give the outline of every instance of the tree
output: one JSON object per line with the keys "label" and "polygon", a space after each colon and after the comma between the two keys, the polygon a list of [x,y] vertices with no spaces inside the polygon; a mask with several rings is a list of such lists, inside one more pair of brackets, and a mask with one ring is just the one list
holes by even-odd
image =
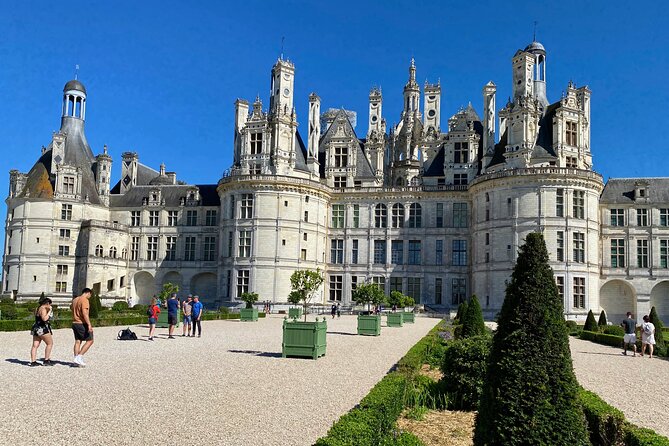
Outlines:
{"label": "tree", "polygon": [[389,305],[393,306],[394,309],[398,308],[396,307],[401,307],[406,300],[407,296],[406,296],[399,291],[394,291],[393,290],[387,300]]}
{"label": "tree", "polygon": [[476,446],[506,445],[544,445],[584,446],[589,444],[583,412],[577,400],[578,384],[573,372],[567,329],[563,316],[563,303],[559,296],[552,270],[548,264],[548,254],[542,234],[530,233],[521,249],[507,288],[489,358],[485,383],[476,420],[474,442]]}
{"label": "tree", "polygon": [[241,300],[246,303],[246,308],[248,309],[253,308],[253,304],[257,302],[259,299],[259,295],[256,293],[252,293],[246,292],[241,294],[240,299]]}
{"label": "tree", "polygon": [[655,306],[654,305],[651,309],[649,317],[651,322],[655,327],[655,334],[656,348],[660,354],[668,355],[665,349],[665,341],[663,337],[663,324],[657,313]]}
{"label": "tree", "polygon": [[288,297],[289,302],[295,304],[302,302],[303,306],[304,319],[306,323],[306,313],[307,305],[323,282],[324,278],[319,269],[315,270],[317,271],[307,270],[295,271],[290,278],[292,290]]}
{"label": "tree", "polygon": [[588,313],[585,324],[583,330],[586,331],[594,332],[598,332],[598,325],[596,321],[595,320],[592,310],[591,309]]}
{"label": "tree", "polygon": [[352,294],[352,299],[356,304],[361,305],[368,304],[368,311],[371,311],[371,305],[378,305],[382,303],[386,300],[386,296],[378,284],[372,283],[365,283],[357,286]]}
{"label": "tree", "polygon": [[461,324],[462,318],[465,313],[466,313],[467,305],[468,305],[466,301],[464,301],[459,304],[456,315],[454,321],[455,323],[460,324]]}
{"label": "tree", "polygon": [[414,307],[415,305],[415,299],[409,296],[407,296],[405,295],[403,300],[401,304],[401,307],[405,308],[408,307]]}
{"label": "tree", "polygon": [[599,319],[597,325],[600,327],[605,326],[609,325],[608,324],[605,312],[603,309],[600,314]]}
{"label": "tree", "polygon": [[465,310],[461,320],[462,328],[460,334],[462,338],[464,338],[481,335],[485,334],[485,326],[481,308],[476,295],[473,295]]}
{"label": "tree", "polygon": [[162,303],[165,303],[172,295],[178,293],[180,287],[176,284],[167,282],[169,283],[163,283],[162,289],[158,295]]}

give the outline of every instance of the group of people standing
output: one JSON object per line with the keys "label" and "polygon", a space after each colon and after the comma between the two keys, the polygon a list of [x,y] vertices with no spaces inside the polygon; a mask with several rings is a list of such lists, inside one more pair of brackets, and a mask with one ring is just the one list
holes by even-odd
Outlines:
{"label": "group of people standing", "polygon": [[[640,356],[644,357],[644,353],[648,350],[650,359],[653,355],[654,345],[656,344],[655,337],[655,326],[650,320],[649,316],[645,315],[643,318],[643,322],[641,325],[641,349]],[[631,312],[627,312],[627,318],[620,323],[625,332],[623,342],[623,354],[627,355],[628,346],[630,346],[633,351],[633,356],[636,356],[637,350],[636,341],[637,343],[636,332],[636,323]]]}
{"label": "group of people standing", "polygon": [[[189,295],[183,302],[179,302],[176,294],[172,294],[166,303],[168,314],[168,339],[175,339],[174,334],[174,329],[178,322],[178,313],[181,308],[183,328],[182,337],[195,337],[197,332],[197,337],[201,337],[202,330],[201,325],[201,319],[203,312],[203,305],[198,296]],[[155,330],[158,319],[158,315],[161,311],[159,301],[154,297],[151,301],[147,311],[149,328],[149,340],[153,342],[154,338]]]}

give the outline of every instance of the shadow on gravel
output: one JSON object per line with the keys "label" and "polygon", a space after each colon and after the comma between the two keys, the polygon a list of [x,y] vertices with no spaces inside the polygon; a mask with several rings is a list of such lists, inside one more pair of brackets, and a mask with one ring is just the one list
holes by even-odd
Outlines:
{"label": "shadow on gravel", "polygon": [[[614,356],[625,356],[621,353],[609,353],[595,352],[585,351],[581,351],[577,353],[579,353],[591,355],[595,355]],[[632,354],[628,355],[631,356],[632,356]]]}
{"label": "shadow on gravel", "polygon": [[[30,366],[30,362],[25,360],[21,360],[16,358],[8,358],[4,361],[11,363],[19,365],[28,366]],[[56,365],[73,367],[77,367],[79,366],[75,363],[55,360],[52,360],[52,364]],[[41,362],[40,365],[41,367]]]}
{"label": "shadow on gravel", "polygon": [[341,332],[332,331],[328,331],[327,334],[339,335],[350,336],[359,336],[355,333]]}
{"label": "shadow on gravel", "polygon": [[282,353],[272,352],[265,352],[250,350],[228,350],[228,352],[233,353],[247,354],[256,356],[265,357],[273,357],[278,358],[282,357]]}

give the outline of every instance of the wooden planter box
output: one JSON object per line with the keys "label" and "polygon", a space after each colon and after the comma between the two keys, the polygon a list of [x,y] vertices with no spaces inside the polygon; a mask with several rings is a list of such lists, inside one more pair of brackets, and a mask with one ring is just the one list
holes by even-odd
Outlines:
{"label": "wooden planter box", "polygon": [[410,323],[415,323],[415,313],[413,312],[404,312],[403,315],[403,322]]}
{"label": "wooden planter box", "polygon": [[393,313],[388,313],[387,316],[387,326],[390,327],[402,327],[403,325],[403,312],[397,312]]}
{"label": "wooden planter box", "polygon": [[381,332],[381,315],[358,315],[357,322],[357,331],[358,335],[362,335],[379,336]]}
{"label": "wooden planter box", "polygon": [[244,308],[240,310],[240,320],[243,321],[257,321],[258,319],[258,309],[256,308]]}
{"label": "wooden planter box", "polygon": [[326,338],[327,324],[324,317],[322,321],[308,322],[294,320],[284,319],[283,326],[283,331],[282,354],[284,358],[288,356],[308,357],[315,359],[326,354]]}
{"label": "wooden planter box", "polygon": [[289,318],[294,319],[299,319],[302,315],[302,308],[296,307],[294,308],[289,308],[288,313]]}

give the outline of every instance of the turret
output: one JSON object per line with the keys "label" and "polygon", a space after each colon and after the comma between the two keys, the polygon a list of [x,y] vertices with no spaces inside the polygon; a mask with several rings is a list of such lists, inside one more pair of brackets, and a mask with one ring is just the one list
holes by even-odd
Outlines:
{"label": "turret", "polygon": [[112,165],[112,159],[108,152],[107,145],[104,145],[103,149],[103,153],[96,156],[96,186],[101,202],[108,207],[109,203],[110,184]]}
{"label": "turret", "polygon": [[318,155],[319,149],[319,141],[321,132],[320,125],[320,97],[314,93],[309,95],[309,108],[308,149],[307,162],[310,172],[315,175],[319,173]]}
{"label": "turret", "polygon": [[524,49],[525,51],[535,56],[535,60],[533,78],[533,89],[534,97],[546,108],[549,104],[546,93],[546,52],[544,47],[541,43],[534,41]]}
{"label": "turret", "polygon": [[245,125],[248,118],[249,106],[248,101],[241,99],[237,99],[235,102],[235,117],[234,140],[234,164],[239,165],[242,146],[242,139],[241,132]]}
{"label": "turret", "polygon": [[484,154],[482,170],[483,168],[483,172],[493,158],[495,144],[496,110],[496,86],[491,80],[483,88],[483,102],[484,106],[483,111],[483,156]]}
{"label": "turret", "polygon": [[430,84],[426,82],[424,88],[424,132],[429,133],[435,132],[438,136],[440,132],[440,102],[441,90],[440,81],[436,84]]}
{"label": "turret", "polygon": [[403,116],[414,116],[416,112],[420,113],[420,108],[419,104],[420,98],[420,89],[416,81],[416,69],[414,60],[412,57],[409,69],[409,79],[404,88],[404,107]]}
{"label": "turret", "polygon": [[133,152],[124,152],[122,155],[122,171],[120,191],[121,194],[124,194],[132,188],[136,183],[137,179],[138,161],[138,157],[137,153]]}

